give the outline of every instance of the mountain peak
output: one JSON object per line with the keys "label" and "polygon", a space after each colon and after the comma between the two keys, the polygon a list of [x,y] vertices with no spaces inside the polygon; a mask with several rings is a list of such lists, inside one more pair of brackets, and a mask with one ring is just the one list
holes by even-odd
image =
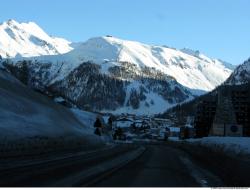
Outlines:
{"label": "mountain peak", "polygon": [[13,19],[9,19],[5,22],[3,22],[10,26],[17,25],[24,25],[22,24],[30,25],[34,25],[38,27],[39,27],[36,23],[32,21],[24,22],[19,22]]}
{"label": "mountain peak", "polygon": [[18,26],[19,24],[16,20],[12,19],[7,19],[9,20],[0,23],[0,28],[7,28],[5,27],[12,28],[14,26]]}
{"label": "mountain peak", "polygon": [[6,23],[9,25],[15,25],[20,24],[18,22],[13,19],[9,19]]}
{"label": "mountain peak", "polygon": [[199,56],[201,54],[199,50],[195,50],[188,48],[184,48],[180,50],[183,52],[194,56]]}
{"label": "mountain peak", "polygon": [[0,45],[1,47],[0,54],[3,58],[8,57],[14,57],[19,54],[24,57],[28,57],[44,55],[51,55],[60,54],[68,52],[73,49],[70,45],[70,42],[66,40],[49,36],[47,33],[34,22],[18,22],[14,19],[10,19],[0,25]]}

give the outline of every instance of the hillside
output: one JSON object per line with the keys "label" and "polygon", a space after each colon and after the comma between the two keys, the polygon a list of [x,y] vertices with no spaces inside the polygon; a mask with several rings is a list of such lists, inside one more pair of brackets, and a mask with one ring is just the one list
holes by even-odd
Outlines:
{"label": "hillside", "polygon": [[244,63],[239,65],[230,76],[226,81],[226,84],[233,85],[239,85],[243,84],[248,83],[250,82],[250,57],[249,59],[244,62]]}
{"label": "hillside", "polygon": [[[233,66],[220,60],[209,58],[198,51],[187,49],[178,50],[164,46],[149,45],[134,41],[123,40],[110,36],[92,38],[82,43],[78,43],[69,48],[69,43],[65,44],[65,53],[55,52],[39,53],[35,56],[26,56],[25,53],[10,59],[3,59],[2,64],[15,76],[25,84],[32,88],[55,97],[62,97],[83,109],[102,112],[107,112],[116,114],[127,113],[143,115],[149,115],[161,113],[174,106],[190,100],[211,90],[225,81],[232,71]],[[19,24],[13,21],[8,21],[14,25],[27,26],[24,24]],[[34,23],[29,23],[32,27],[33,32]],[[28,49],[23,45],[23,51]]]}
{"label": "hillside", "polygon": [[1,146],[1,156],[25,154],[33,154],[51,151],[53,147],[56,151],[73,149],[81,147],[86,150],[97,147],[102,146],[103,142],[94,135],[89,133],[89,128],[82,124],[74,115],[71,111],[64,107],[55,103],[47,97],[33,91],[25,86],[7,72],[1,69],[0,70],[0,110],[1,114],[0,119],[0,131],[1,129],[0,137],[2,145]]}
{"label": "hillside", "polygon": [[226,81],[212,91],[196,98],[191,101],[176,106],[168,110],[163,114],[159,115],[159,117],[169,118],[170,119],[177,125],[184,125],[188,117],[194,117],[196,112],[197,106],[200,102],[206,99],[211,99],[212,96],[217,96],[218,90],[222,89],[222,85],[225,85],[225,88],[230,89],[249,89],[250,81],[250,58],[243,63],[236,67],[236,68]]}

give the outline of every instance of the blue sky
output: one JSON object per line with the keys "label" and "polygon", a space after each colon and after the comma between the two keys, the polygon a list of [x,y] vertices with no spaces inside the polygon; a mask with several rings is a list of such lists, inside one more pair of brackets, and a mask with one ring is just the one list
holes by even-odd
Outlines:
{"label": "blue sky", "polygon": [[166,45],[178,48],[188,47],[195,50],[197,49],[210,57],[219,58],[234,64],[241,63],[250,56],[250,0],[21,0],[1,1],[0,23],[11,18],[20,22],[27,21],[34,21],[39,25],[48,33],[52,35],[63,37],[71,41],[84,41],[92,37],[109,34],[123,39],[134,40],[151,44],[162,45]]}

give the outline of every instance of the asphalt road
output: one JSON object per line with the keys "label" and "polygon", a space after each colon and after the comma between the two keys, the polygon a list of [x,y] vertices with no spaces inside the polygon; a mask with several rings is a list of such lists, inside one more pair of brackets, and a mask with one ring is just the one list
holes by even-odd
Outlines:
{"label": "asphalt road", "polygon": [[[80,172],[84,174],[85,172],[99,164],[105,163],[107,160],[111,160],[115,158],[120,155],[123,155],[130,151],[134,150],[134,146],[121,145],[94,152],[96,151],[87,154],[78,152],[69,156],[65,153],[65,157],[49,159],[50,160],[40,160],[42,161],[34,164],[31,160],[29,165],[23,165],[18,164],[18,157],[16,163],[12,160],[11,162],[16,165],[10,168],[0,168],[0,187],[51,187],[58,183],[58,181],[63,181],[63,180]],[[68,182],[62,185],[67,187],[72,185],[71,181],[66,181]]]}
{"label": "asphalt road", "polygon": [[219,178],[203,168],[195,164],[188,154],[187,154],[179,148],[175,148],[167,144],[162,145],[147,145],[146,150],[139,158],[132,162],[127,165],[121,169],[108,176],[107,176],[100,181],[96,183],[91,185],[97,187],[202,187],[223,186],[223,184]]}
{"label": "asphalt road", "polygon": [[[215,152],[205,148],[185,143],[162,142],[164,143],[117,145],[107,150],[86,154],[77,154],[58,159],[58,160],[45,161],[39,164],[28,166],[13,167],[12,169],[0,169],[0,186],[25,187],[49,187],[56,186],[63,187],[78,186],[101,187],[249,187],[250,183],[249,179],[250,173],[250,158],[244,158],[239,156],[235,157],[230,157],[221,152]],[[147,148],[139,157],[128,163],[119,167],[105,171],[101,169],[117,160],[122,160],[128,154],[141,147]],[[84,178],[88,172],[99,171],[99,168],[102,173],[95,174],[89,178]]]}

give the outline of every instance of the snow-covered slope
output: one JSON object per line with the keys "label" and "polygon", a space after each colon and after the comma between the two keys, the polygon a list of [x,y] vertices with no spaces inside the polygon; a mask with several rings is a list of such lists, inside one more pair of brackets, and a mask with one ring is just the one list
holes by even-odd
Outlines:
{"label": "snow-covered slope", "polygon": [[43,62],[47,62],[51,61],[55,63],[59,61],[65,63],[62,67],[60,74],[53,80],[59,80],[63,78],[83,62],[90,61],[94,63],[99,64],[102,68],[103,73],[107,72],[110,67],[117,65],[121,62],[126,62],[135,64],[138,69],[145,68],[143,67],[153,68],[175,78],[177,82],[186,87],[193,90],[210,91],[227,79],[232,72],[232,66],[216,59],[209,58],[197,51],[196,52],[188,49],[179,50],[158,46],[148,45],[133,41],[122,40],[114,37],[98,37],[90,39],[86,42],[80,45],[72,51],[66,54],[58,56],[48,56],[37,58],[33,58]]}
{"label": "snow-covered slope", "polygon": [[202,90],[207,91],[211,90],[216,86],[220,84],[229,76],[232,71],[224,66],[220,61],[207,58],[207,57],[199,55],[200,56],[193,56],[174,49],[157,46],[152,46],[135,42],[116,39],[117,38],[104,37],[103,40],[112,45],[118,48],[118,52],[117,57],[112,58],[120,61],[124,61],[131,62],[141,67],[147,67],[154,68],[168,75],[173,77],[182,85],[191,89]]}
{"label": "snow-covered slope", "polygon": [[18,154],[23,155],[50,151],[53,145],[55,150],[75,148],[78,146],[83,146],[87,150],[97,146],[102,146],[103,141],[95,135],[89,133],[89,127],[87,127],[75,117],[73,113],[68,109],[55,103],[47,97],[35,92],[34,92],[4,70],[0,69],[0,124],[1,156],[5,156],[9,154]]}
{"label": "snow-covered slope", "polygon": [[133,41],[124,40],[109,36],[92,38],[83,43],[71,44],[74,49],[64,54],[56,55],[48,55],[29,57],[23,57],[17,56],[10,61],[4,60],[5,64],[14,75],[22,81],[33,88],[53,94],[55,96],[60,96],[82,108],[105,112],[120,113],[151,114],[160,113],[177,104],[190,100],[196,96],[211,90],[225,81],[227,77],[231,74],[232,70],[228,65],[216,59],[211,59],[207,57],[199,52],[188,49],[178,50],[171,48],[161,46],[149,45]]}
{"label": "snow-covered slope", "polygon": [[228,84],[234,85],[238,85],[248,83],[250,82],[250,58],[247,60],[242,64],[237,67],[231,75],[226,82]]}
{"label": "snow-covered slope", "polygon": [[12,57],[19,56],[26,57],[44,55],[51,55],[60,54],[68,52],[73,49],[70,45],[71,42],[61,38],[52,37],[45,33],[38,25],[33,22],[23,23],[19,23],[14,20],[8,20],[7,22],[3,22],[0,26],[0,54],[3,58],[8,57]]}

